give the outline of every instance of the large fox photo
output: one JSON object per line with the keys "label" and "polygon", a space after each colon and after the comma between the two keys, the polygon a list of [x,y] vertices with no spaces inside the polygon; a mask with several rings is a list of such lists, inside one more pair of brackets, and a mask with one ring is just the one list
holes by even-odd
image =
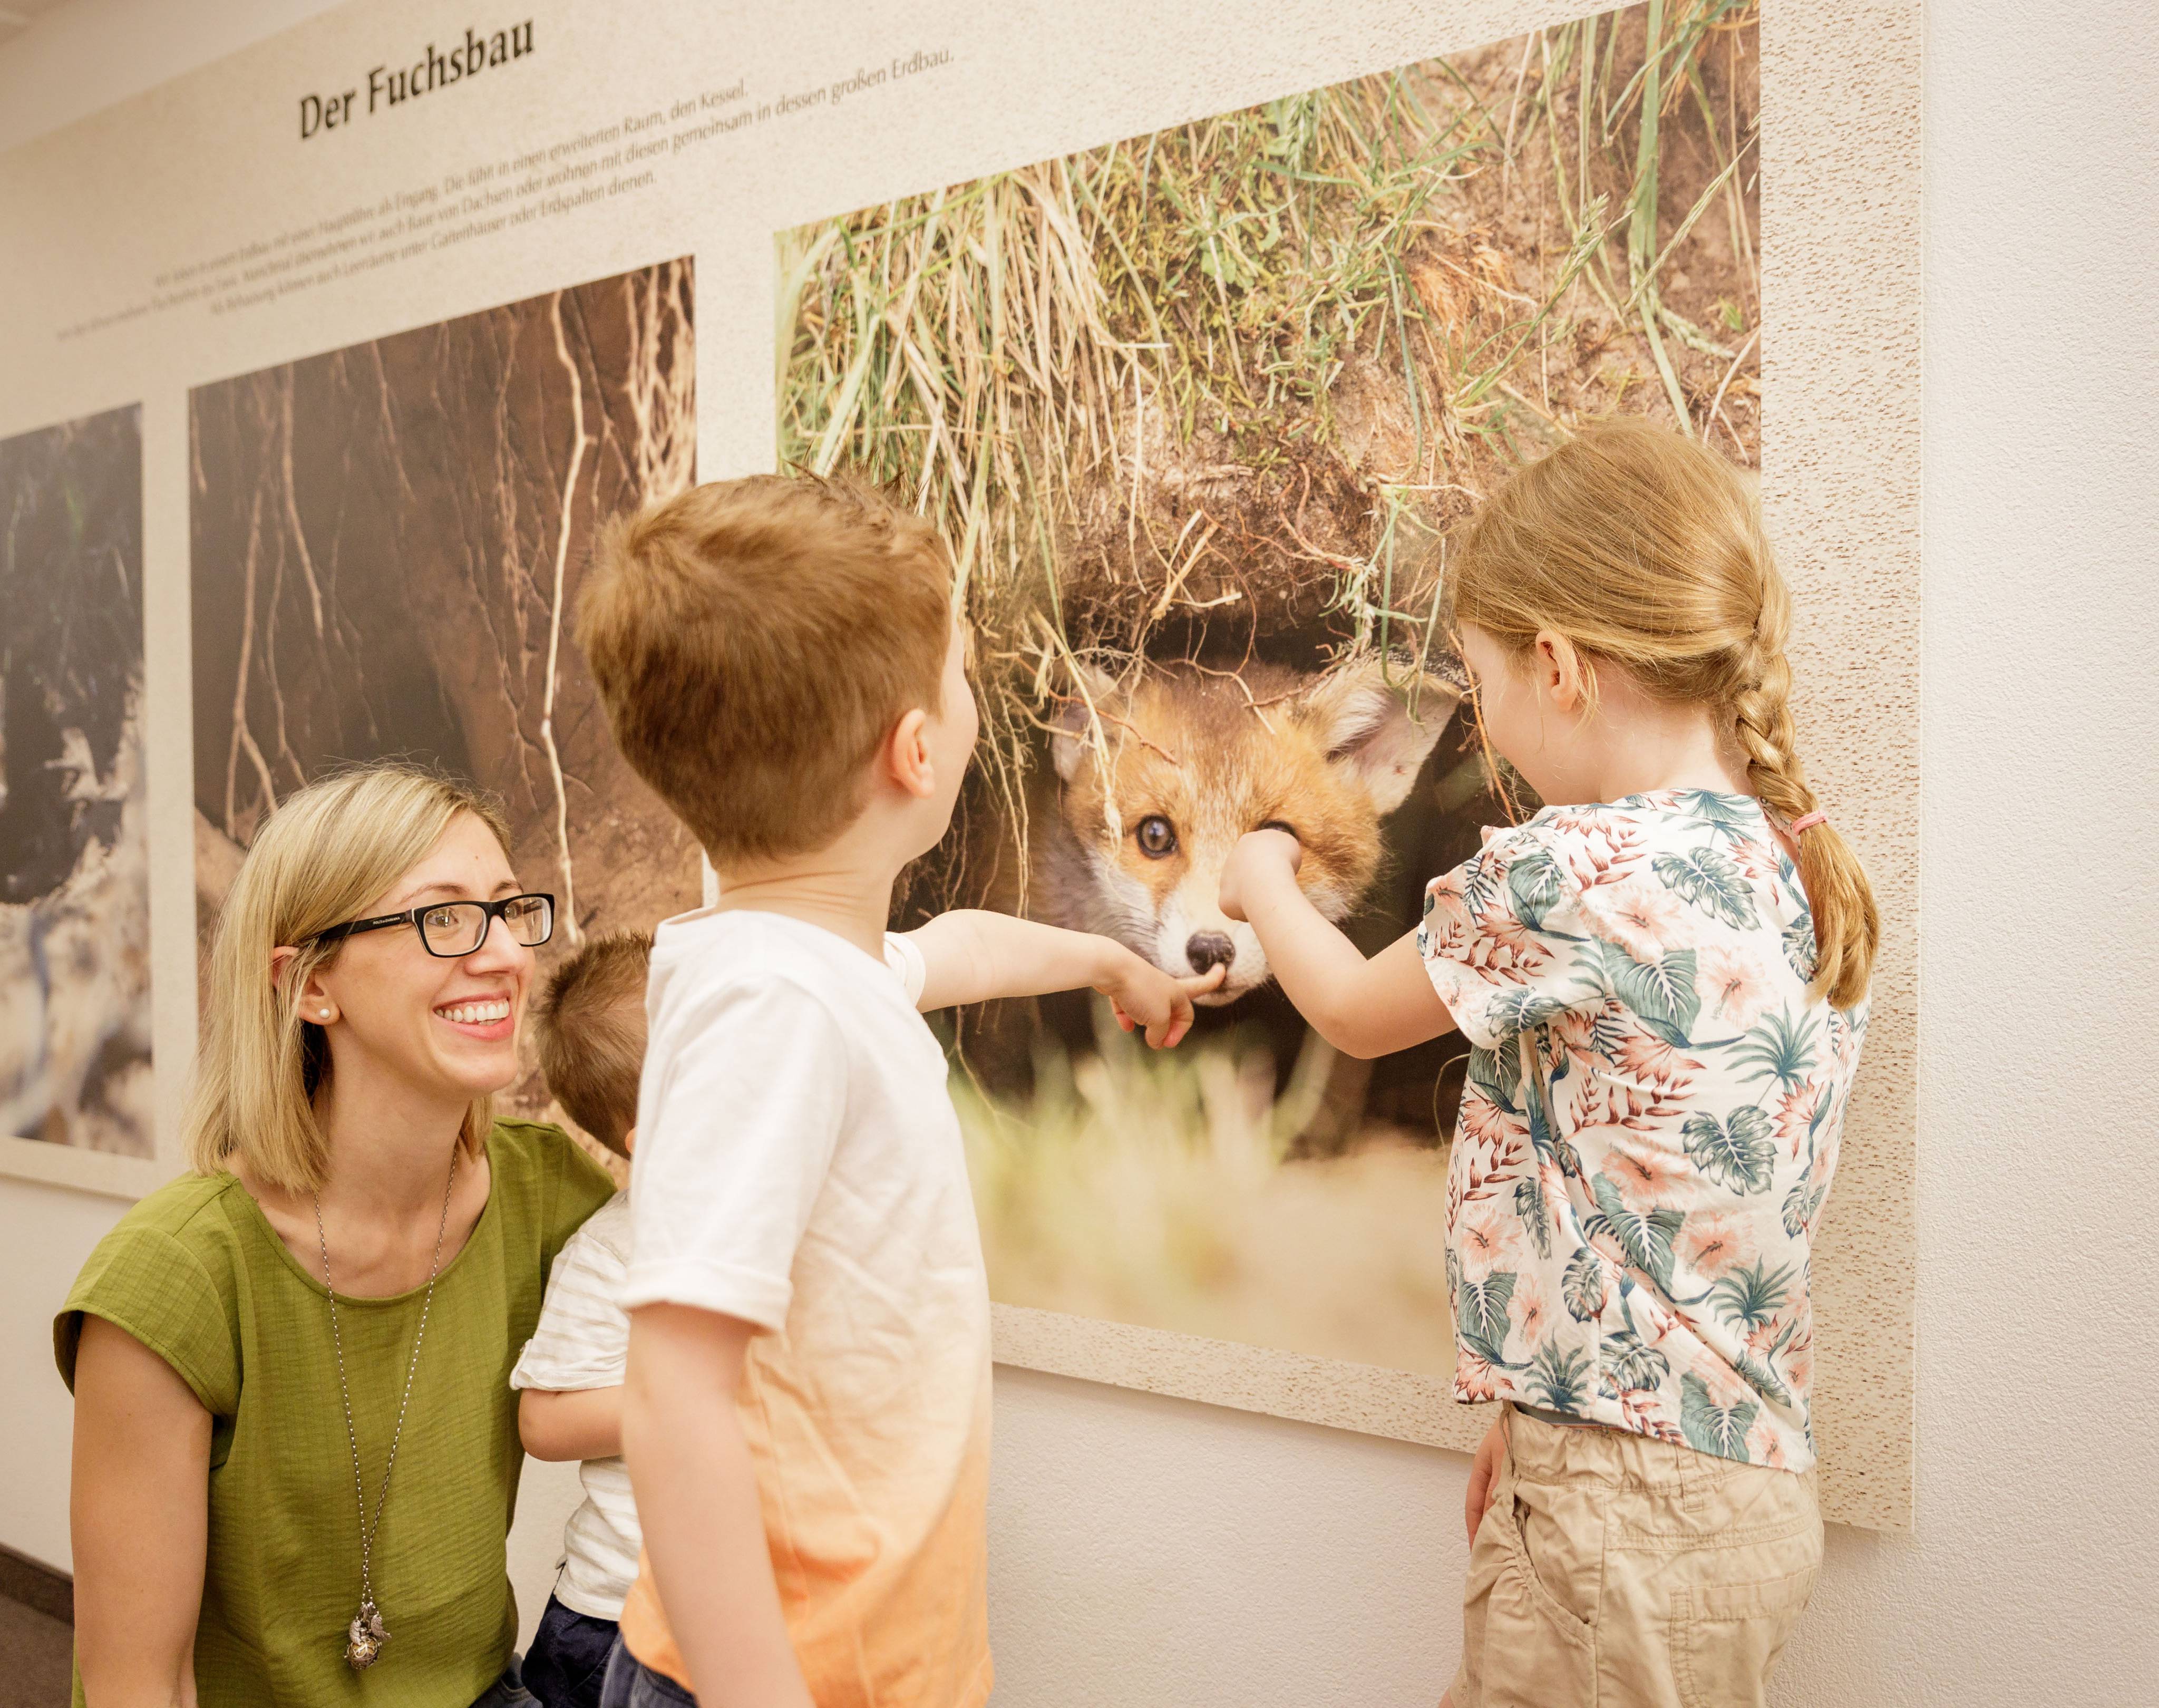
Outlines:
{"label": "large fox photo", "polygon": [[1756,6],[1730,0],[1625,9],[894,202],[782,234],[777,251],[783,339],[778,439],[784,467],[875,481],[936,521],[958,566],[985,738],[952,836],[907,879],[898,924],[951,906],[986,906],[1113,937],[1172,974],[1224,970],[1188,1041],[1152,1057],[1079,996],[961,1012],[949,1035],[994,1295],[1002,1302],[1445,1376],[1453,1364],[1445,1273],[1446,1153],[1467,1048],[1452,1038],[1372,1064],[1337,1057],[1282,998],[1253,933],[1221,912],[1219,872],[1240,835],[1273,824],[1299,838],[1306,893],[1370,953],[1416,924],[1424,884],[1538,805],[1484,748],[1442,612],[1449,537],[1510,472],[1595,418],[1637,413],[1692,433],[1751,468],[1759,445]]}

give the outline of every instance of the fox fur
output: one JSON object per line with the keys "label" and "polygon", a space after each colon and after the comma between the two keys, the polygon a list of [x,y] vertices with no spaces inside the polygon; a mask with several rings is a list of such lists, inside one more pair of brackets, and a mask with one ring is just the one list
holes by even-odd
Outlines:
{"label": "fox fur", "polygon": [[1440,679],[1367,659],[1316,675],[1254,664],[1232,674],[1188,664],[1152,665],[1121,684],[1087,671],[1054,722],[1051,771],[1031,812],[1026,913],[1045,923],[1110,935],[1174,976],[1227,965],[1224,983],[1200,1002],[1227,1006],[1266,982],[1271,974],[1252,929],[1223,914],[1219,892],[1224,862],[1241,835],[1271,824],[1291,831],[1303,850],[1299,883],[1322,914],[1338,923],[1357,908],[1380,867],[1380,821],[1403,803],[1460,701],[1460,691]]}

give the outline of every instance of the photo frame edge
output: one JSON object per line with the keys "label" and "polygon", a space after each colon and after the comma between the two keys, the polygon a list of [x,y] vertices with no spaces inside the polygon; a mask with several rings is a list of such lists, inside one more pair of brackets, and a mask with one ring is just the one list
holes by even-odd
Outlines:
{"label": "photo frame edge", "polygon": [[96,1195],[135,1202],[179,1172],[177,1163],[161,1154],[140,1157],[87,1150],[11,1136],[0,1136],[0,1177],[70,1188]]}

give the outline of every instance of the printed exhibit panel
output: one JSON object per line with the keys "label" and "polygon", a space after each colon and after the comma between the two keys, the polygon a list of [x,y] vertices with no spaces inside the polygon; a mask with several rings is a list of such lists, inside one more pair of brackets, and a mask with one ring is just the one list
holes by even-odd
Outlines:
{"label": "printed exhibit panel", "polygon": [[[147,1152],[0,1134],[6,1169],[134,1196],[172,1172],[198,1017],[198,931],[269,804],[338,763],[399,753],[464,769],[510,801],[525,881],[563,898],[567,934],[645,924],[699,893],[696,852],[614,758],[563,623],[598,529],[614,512],[686,482],[798,467],[863,469],[935,517],[965,568],[986,731],[959,832],[908,882],[905,916],[968,898],[1105,929],[1155,955],[1210,958],[1227,981],[1190,1043],[1149,1058],[1079,1000],[960,1017],[953,1033],[1006,1363],[1455,1448],[1474,1444],[1483,1414],[1453,1403],[1445,1166],[1468,1052],[1433,1046],[1365,1067],[1310,1038],[1209,885],[1264,770],[1328,833],[1327,903],[1367,948],[1408,927],[1422,885],[1536,802],[1485,754],[1432,596],[1473,505],[1582,420],[1628,414],[1691,432],[1753,479],[1796,599],[1794,708],[1809,773],[1874,874],[1885,926],[1864,1063],[1813,1268],[1824,1495],[1834,1517],[1895,1529],[1910,1524],[1918,747],[1918,6],[1759,7],[1752,0],[1191,1],[992,10],[937,0],[900,8],[537,0],[499,13],[374,0],[345,5],[0,157],[0,443],[140,405],[140,706],[156,1111]],[[8,665],[8,789],[65,792],[85,768],[16,761],[15,663]]]}
{"label": "printed exhibit panel", "polygon": [[154,1149],[148,850],[142,743],[143,613],[142,443],[139,410],[128,406],[0,440],[0,1100],[8,1135],[51,1147],[38,1172],[46,1177],[74,1178],[79,1157],[150,1157]]}
{"label": "printed exhibit panel", "polygon": [[1044,1001],[962,1014],[955,1028],[984,1237],[1000,1302],[1449,1379],[1456,1364],[1442,1230],[1475,1174],[1447,1167],[1468,1050],[1456,1035],[1370,1064],[1337,1054],[1287,1004],[1252,930],[1220,909],[1220,867],[1240,834],[1273,820],[1297,832],[1305,889],[1370,953],[1416,927],[1425,885],[1538,803],[1481,741],[1437,608],[1450,538],[1508,474],[1583,422],[1623,412],[1683,429],[1750,471],[1760,460],[1758,38],[1753,8],[1706,3],[1613,12],[864,209],[782,234],[776,257],[785,346],[778,425],[783,463],[867,475],[936,517],[965,579],[986,733],[961,830],[914,877],[911,910],[984,904],[1114,937],[1173,975],[1223,970],[1189,1042],[1152,1058],[1089,1000]]}
{"label": "printed exhibit panel", "polygon": [[[556,895],[558,924],[543,969],[593,932],[644,928],[697,898],[696,845],[620,759],[570,631],[579,582],[600,523],[689,484],[694,460],[692,267],[686,259],[645,268],[196,388],[189,400],[196,879],[200,923],[206,932],[253,832],[279,799],[339,765],[395,756],[479,782],[506,806],[523,882]],[[536,1075],[505,1100],[528,1114],[546,1106]]]}

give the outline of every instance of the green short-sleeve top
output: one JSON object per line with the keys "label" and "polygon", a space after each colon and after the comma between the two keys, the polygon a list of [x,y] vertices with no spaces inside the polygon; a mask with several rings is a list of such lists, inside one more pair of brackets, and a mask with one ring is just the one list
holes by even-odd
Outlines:
{"label": "green short-sleeve top", "polygon": [[[438,1275],[387,1505],[374,1543],[373,1588],[390,1638],[375,1667],[355,1674],[344,1662],[346,1629],[360,1601],[359,1515],[327,1298],[232,1175],[182,1177],[142,1198],[96,1248],[54,1323],[56,1362],[71,1387],[83,1314],[106,1318],[168,1361],[212,1415],[207,1562],[194,1658],[200,1708],[397,1703],[401,1708],[468,1708],[509,1662],[518,1624],[505,1553],[523,1457],[509,1374],[537,1322],[550,1265],[571,1234],[614,1190],[606,1174],[554,1126],[504,1121],[489,1134],[489,1197],[465,1245]],[[339,1329],[370,1504],[379,1488],[424,1293],[339,1300]]]}

